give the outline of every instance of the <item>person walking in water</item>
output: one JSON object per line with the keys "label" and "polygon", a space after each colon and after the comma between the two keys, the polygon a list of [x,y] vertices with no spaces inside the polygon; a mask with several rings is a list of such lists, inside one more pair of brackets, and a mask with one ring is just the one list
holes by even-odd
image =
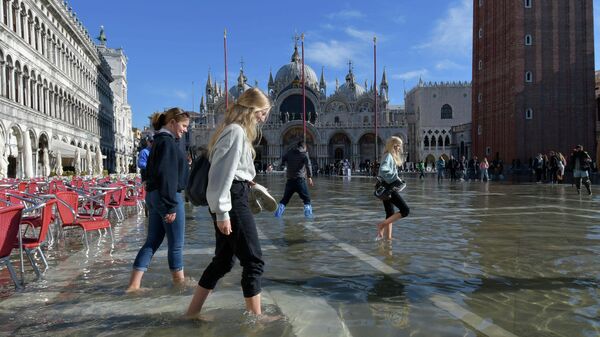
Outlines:
{"label": "person walking in water", "polygon": [[[403,146],[401,138],[392,135],[387,141],[385,147],[384,158],[379,168],[379,175],[391,188],[391,195],[389,200],[383,200],[383,205],[385,210],[386,216],[385,220],[377,224],[377,235],[376,240],[382,240],[385,236],[388,240],[392,240],[392,226],[395,221],[408,216],[410,209],[399,193],[405,183],[398,177],[398,167],[402,165],[402,158]],[[394,206],[400,210],[396,214],[394,211]]]}
{"label": "person walking in water", "polygon": [[300,141],[295,148],[288,151],[282,158],[282,164],[287,162],[287,180],[283,197],[279,203],[278,207],[274,214],[275,217],[280,218],[282,217],[286,207],[294,193],[298,193],[304,204],[304,216],[310,219],[313,215],[311,200],[308,192],[307,181],[310,186],[314,186],[312,178],[312,171],[311,162],[307,152],[305,141]]}
{"label": "person walking in water", "polygon": [[168,262],[174,284],[180,286],[185,283],[183,264],[183,254],[185,223],[185,217],[184,200],[181,192],[186,188],[189,168],[185,153],[181,150],[178,141],[187,130],[189,123],[189,114],[179,108],[173,108],[166,111],[152,115],[152,125],[156,132],[154,136],[153,146],[148,158],[146,168],[146,187],[147,191],[146,202],[148,206],[149,216],[146,241],[136,256],[127,292],[132,292],[140,290],[142,277],[147,270],[153,256],[162,243],[166,235],[168,242]]}
{"label": "person walking in water", "polygon": [[271,106],[268,97],[258,89],[252,88],[243,92],[235,103],[231,104],[227,110],[223,120],[209,142],[209,156],[211,164],[208,176],[206,195],[214,225],[216,240],[214,257],[203,273],[187,310],[186,317],[195,318],[200,312],[211,291],[216,287],[217,282],[231,270],[237,258],[243,268],[241,283],[246,310],[254,315],[261,315],[261,279],[264,267],[261,248],[254,218],[249,207],[248,195],[256,173],[254,163],[255,151],[252,145],[258,138],[260,131],[259,126],[266,122]]}

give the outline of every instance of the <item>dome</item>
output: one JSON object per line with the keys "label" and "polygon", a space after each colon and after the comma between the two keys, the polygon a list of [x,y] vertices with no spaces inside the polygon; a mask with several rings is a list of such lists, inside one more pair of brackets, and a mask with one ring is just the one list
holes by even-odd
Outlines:
{"label": "dome", "polygon": [[[297,46],[295,46],[293,55],[290,63],[283,66],[277,71],[275,79],[275,88],[284,88],[290,84],[295,80],[301,80],[302,76],[302,65],[301,60],[298,54]],[[306,82],[307,87],[318,88],[318,81],[317,76],[314,70],[308,65],[304,64],[304,74]]]}
{"label": "dome", "polygon": [[339,87],[337,93],[339,93],[343,95],[350,101],[354,101],[356,100],[362,95],[366,92],[364,88],[358,84],[350,82],[345,83]]}
{"label": "dome", "polygon": [[233,97],[233,99],[238,99],[241,94],[245,91],[253,87],[251,87],[251,86],[246,83],[244,83],[243,86],[235,85],[230,87],[229,91],[229,95]]}
{"label": "dome", "polygon": [[338,93],[345,96],[348,101],[356,101],[361,95],[365,94],[366,90],[361,86],[357,83],[355,81],[351,63],[350,64],[349,71],[345,78],[346,82],[341,86],[337,89],[336,93]]}
{"label": "dome", "polygon": [[229,94],[235,99],[233,100],[237,100],[242,93],[248,89],[252,88],[251,86],[246,83],[247,82],[247,78],[244,73],[242,68],[240,71],[239,75],[237,79],[237,84],[229,88]]}

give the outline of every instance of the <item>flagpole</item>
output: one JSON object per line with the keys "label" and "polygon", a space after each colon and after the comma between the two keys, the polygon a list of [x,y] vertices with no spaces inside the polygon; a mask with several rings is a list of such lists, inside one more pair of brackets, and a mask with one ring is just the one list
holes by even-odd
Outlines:
{"label": "flagpole", "polygon": [[303,139],[306,147],[306,98],[305,83],[304,62],[304,33],[302,33],[301,36],[302,59],[302,67],[301,71],[302,77],[302,82],[303,108]]}
{"label": "flagpole", "polygon": [[374,91],[374,111],[375,117],[374,115],[375,129],[375,160],[379,162],[378,141],[378,127],[377,100],[377,80],[376,71],[377,67],[376,58],[376,36],[373,37],[374,57],[374,81],[373,85]]}
{"label": "flagpole", "polygon": [[225,75],[225,99],[226,111],[228,108],[228,89],[229,91],[228,84],[228,79],[227,72],[228,74],[227,65],[227,36],[226,29],[224,29],[224,55]]}

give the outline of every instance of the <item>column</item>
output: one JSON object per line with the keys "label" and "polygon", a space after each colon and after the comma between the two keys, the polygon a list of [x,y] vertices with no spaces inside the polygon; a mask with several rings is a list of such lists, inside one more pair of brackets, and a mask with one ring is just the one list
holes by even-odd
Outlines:
{"label": "column", "polygon": [[[5,91],[6,78],[6,74],[5,70],[6,62],[2,60],[0,60],[0,96],[6,96]],[[5,0],[0,0],[0,5],[2,5],[2,1],[4,1]],[[2,6],[0,6],[0,7],[4,7]],[[1,15],[0,17],[1,19]]]}
{"label": "column", "polygon": [[29,78],[28,74],[24,73],[22,76],[22,80],[21,81],[23,85],[22,91],[24,92],[22,94],[23,98],[23,102],[22,100],[23,105],[27,107],[29,102],[29,92],[30,88],[28,84],[29,84]]}
{"label": "column", "polygon": [[15,101],[19,103],[22,103],[23,92],[22,79],[22,71],[19,69],[15,69]]}

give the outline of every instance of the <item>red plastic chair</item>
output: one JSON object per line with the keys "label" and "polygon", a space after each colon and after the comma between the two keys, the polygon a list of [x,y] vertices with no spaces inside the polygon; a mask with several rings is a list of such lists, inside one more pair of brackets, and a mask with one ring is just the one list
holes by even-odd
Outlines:
{"label": "red plastic chair", "polygon": [[[83,231],[84,235],[83,235],[86,248],[90,249],[87,237],[87,232],[95,230],[105,229],[110,233],[111,241],[114,247],[114,240],[110,222],[105,217],[85,216],[78,213],[79,205],[79,195],[75,192],[68,191],[64,192],[57,192],[56,195],[58,202],[57,207],[63,228],[74,227],[80,227]],[[85,197],[82,201],[84,204],[88,202],[101,205],[99,201]],[[104,215],[106,212],[102,212]]]}
{"label": "red plastic chair", "polygon": [[[41,210],[41,217],[30,220],[23,218],[21,223],[33,226],[39,226],[39,231],[37,237],[22,237],[22,246],[36,274],[38,279],[41,278],[41,273],[34,260],[31,252],[38,251],[46,269],[49,267],[45,256],[40,247],[45,240],[47,234],[48,234],[50,225],[53,220],[53,212],[54,206],[58,201],[55,199],[51,199],[47,201],[39,204],[30,209],[26,209],[22,212],[26,213],[35,210]],[[18,249],[18,241],[14,247]],[[36,221],[36,225],[32,224]]]}
{"label": "red plastic chair", "polygon": [[19,244],[18,233],[21,219],[22,211],[25,207],[22,205],[15,205],[13,206],[0,207],[0,263],[4,263],[8,269],[11,277],[17,289],[21,288],[14,270],[10,261],[10,256],[13,248]]}
{"label": "red plastic chair", "polygon": [[53,194],[60,191],[67,191],[67,188],[62,180],[51,180],[48,187],[48,193]]}
{"label": "red plastic chair", "polygon": [[120,224],[124,219],[124,215],[122,209],[123,203],[126,197],[127,191],[127,186],[121,183],[113,183],[108,186],[117,190],[107,192],[111,194],[111,196],[105,203],[109,210],[113,210],[117,217],[117,220]]}
{"label": "red plastic chair", "polygon": [[123,201],[122,206],[127,207],[135,207],[138,214],[144,209],[145,195],[145,190],[143,185],[139,184],[134,184],[127,186],[127,192],[124,200]]}

